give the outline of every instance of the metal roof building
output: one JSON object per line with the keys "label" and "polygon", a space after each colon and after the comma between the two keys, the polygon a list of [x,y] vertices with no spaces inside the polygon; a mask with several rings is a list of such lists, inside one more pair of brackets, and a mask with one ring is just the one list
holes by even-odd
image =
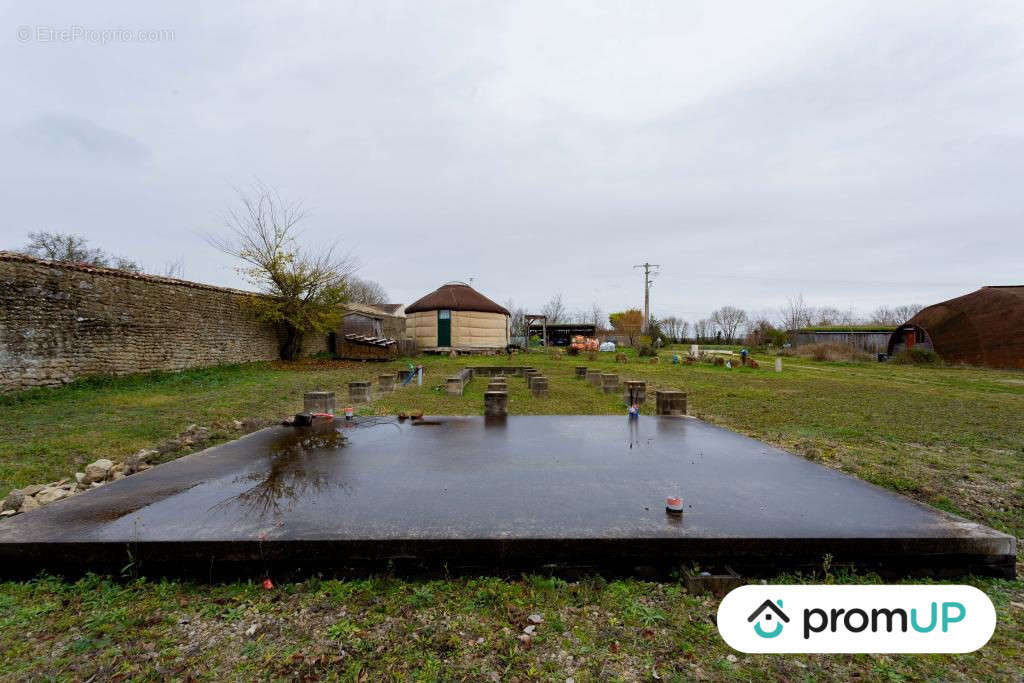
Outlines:
{"label": "metal roof building", "polygon": [[987,286],[968,294],[924,308],[891,335],[887,350],[892,354],[914,346],[932,349],[946,362],[1011,369],[1024,369],[1024,285],[1012,286]]}

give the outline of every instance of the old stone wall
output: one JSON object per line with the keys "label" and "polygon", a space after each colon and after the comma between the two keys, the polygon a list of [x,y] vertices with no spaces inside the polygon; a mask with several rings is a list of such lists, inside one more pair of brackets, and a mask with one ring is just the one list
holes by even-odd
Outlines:
{"label": "old stone wall", "polygon": [[[58,385],[87,375],[120,374],[277,359],[279,355],[280,333],[274,326],[257,321],[241,306],[248,293],[184,281],[71,264],[59,264],[0,251],[0,392],[36,386]],[[303,354],[327,351],[327,335],[306,335]]]}

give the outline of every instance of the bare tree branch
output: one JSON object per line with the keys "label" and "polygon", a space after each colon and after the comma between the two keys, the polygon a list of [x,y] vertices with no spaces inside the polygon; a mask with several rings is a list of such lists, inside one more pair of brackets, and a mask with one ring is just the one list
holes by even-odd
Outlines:
{"label": "bare tree branch", "polygon": [[291,359],[299,356],[304,333],[322,332],[336,325],[342,313],[341,307],[348,299],[348,286],[357,265],[351,255],[336,255],[336,242],[317,249],[299,245],[297,224],[307,215],[300,204],[285,202],[277,191],[257,181],[249,191],[238,190],[238,205],[229,209],[225,215],[226,234],[207,236],[207,242],[219,250],[242,261],[239,271],[255,289],[268,296],[249,300],[249,304],[260,319],[284,325],[285,339],[281,351],[282,358]]}

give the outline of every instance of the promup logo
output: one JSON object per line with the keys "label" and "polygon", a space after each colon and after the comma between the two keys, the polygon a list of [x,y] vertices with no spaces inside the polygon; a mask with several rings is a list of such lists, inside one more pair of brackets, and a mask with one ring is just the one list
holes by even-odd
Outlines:
{"label": "promup logo", "polygon": [[[774,638],[782,634],[783,622],[789,623],[790,619],[781,609],[784,602],[779,598],[774,604],[771,600],[767,599],[747,618],[748,623],[758,621],[754,625],[754,630],[761,638]],[[766,629],[762,622],[768,624],[771,628],[771,630]],[[775,625],[771,626],[772,619],[774,613]]]}
{"label": "promup logo", "polygon": [[750,585],[737,588],[726,596],[719,607],[717,625],[725,641],[736,650],[751,653],[820,653],[971,652],[983,646],[994,632],[996,620],[995,611],[989,598],[975,587],[954,585],[846,586],[827,585],[785,586]]}

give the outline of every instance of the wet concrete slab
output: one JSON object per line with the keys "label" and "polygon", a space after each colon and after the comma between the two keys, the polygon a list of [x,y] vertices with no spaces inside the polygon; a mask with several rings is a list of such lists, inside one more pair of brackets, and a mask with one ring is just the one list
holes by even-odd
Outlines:
{"label": "wet concrete slab", "polygon": [[[217,577],[227,572],[284,568],[298,571],[361,570],[432,571],[606,570],[613,573],[729,565],[752,574],[822,566],[823,559],[898,574],[1013,574],[1016,548],[1012,537],[934,509],[746,437],[690,418],[646,417],[631,422],[620,416],[514,416],[496,421],[481,417],[436,417],[419,424],[390,418],[366,418],[325,428],[272,427],[0,523],[0,571],[9,575],[49,571],[108,570],[128,564],[145,573],[197,573]],[[682,517],[665,514],[665,498],[673,494],[685,498]]]}

